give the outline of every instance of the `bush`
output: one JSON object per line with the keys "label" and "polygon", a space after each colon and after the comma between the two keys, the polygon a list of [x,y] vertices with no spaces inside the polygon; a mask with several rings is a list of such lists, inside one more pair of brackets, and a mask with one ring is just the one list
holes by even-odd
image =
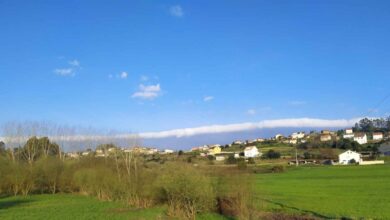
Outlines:
{"label": "bush", "polygon": [[243,159],[239,160],[238,159],[237,165],[238,169],[239,169],[243,170],[247,168],[247,164],[245,160]]}
{"label": "bush", "polygon": [[268,151],[264,156],[269,159],[276,159],[280,158],[281,154],[280,153],[275,151],[271,149],[271,150]]}
{"label": "bush", "polygon": [[216,198],[211,178],[206,176],[192,166],[184,165],[176,166],[171,165],[164,168],[163,173],[160,177],[157,188],[160,190],[160,199],[168,204],[168,215],[182,219],[194,219],[197,213],[212,210],[216,207]]}
{"label": "bush", "polygon": [[285,166],[279,165],[275,165],[277,166],[273,166],[271,169],[272,172],[275,173],[280,173],[285,171]]}
{"label": "bush", "polygon": [[248,160],[248,164],[255,164],[256,163],[254,158],[249,158]]}
{"label": "bush", "polygon": [[235,155],[229,155],[226,161],[224,162],[227,164],[236,164],[237,163],[237,159],[233,156]]}

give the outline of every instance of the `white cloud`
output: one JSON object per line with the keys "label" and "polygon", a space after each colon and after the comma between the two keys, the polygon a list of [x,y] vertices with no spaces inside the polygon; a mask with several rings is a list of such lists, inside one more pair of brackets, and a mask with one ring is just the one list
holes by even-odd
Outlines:
{"label": "white cloud", "polygon": [[61,76],[75,76],[77,71],[81,69],[79,60],[74,59],[76,60],[72,60],[68,61],[69,67],[67,68],[58,68],[54,70],[54,73]]}
{"label": "white cloud", "polygon": [[304,105],[307,103],[304,101],[299,101],[295,100],[293,101],[289,101],[288,104],[291,105],[297,106],[300,105]]}
{"label": "white cloud", "polygon": [[160,84],[146,86],[142,84],[139,86],[139,90],[132,95],[132,98],[138,98],[152,100],[160,96],[161,90]]}
{"label": "white cloud", "polygon": [[171,6],[169,10],[170,14],[175,17],[183,17],[184,15],[184,11],[180,5],[173,5],[175,6]]}
{"label": "white cloud", "polygon": [[128,73],[126,72],[122,72],[119,77],[122,79],[126,79],[128,77]]}
{"label": "white cloud", "polygon": [[251,115],[255,115],[257,113],[255,109],[249,109],[247,112],[247,114]]}
{"label": "white cloud", "polygon": [[74,69],[70,68],[61,68],[59,69],[55,69],[54,72],[55,74],[63,76],[74,76],[75,74]]}
{"label": "white cloud", "polygon": [[237,132],[268,128],[305,128],[303,127],[312,128],[341,128],[350,127],[354,125],[360,118],[351,119],[349,120],[345,119],[333,120],[320,119],[306,118],[294,118],[290,119],[266,120],[265,121],[234,124],[222,125],[214,125],[191,128],[187,128],[171,130],[156,132],[148,132],[138,134],[142,138],[150,139],[159,138],[165,138],[174,137],[178,138],[183,137],[188,137],[197,135],[208,134],[212,134],[232,132]]}
{"label": "white cloud", "polygon": [[212,96],[207,96],[203,98],[203,101],[208,102],[213,100],[215,98]]}
{"label": "white cloud", "polygon": [[80,62],[79,61],[75,59],[76,60],[72,60],[68,62],[69,64],[70,65],[75,67],[79,67],[80,66]]}

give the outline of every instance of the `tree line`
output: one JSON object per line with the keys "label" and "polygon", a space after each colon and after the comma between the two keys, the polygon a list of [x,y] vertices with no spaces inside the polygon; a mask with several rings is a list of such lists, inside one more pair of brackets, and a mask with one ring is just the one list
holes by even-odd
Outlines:
{"label": "tree line", "polygon": [[353,127],[354,132],[369,132],[367,133],[376,132],[390,132],[390,116],[386,118],[377,118],[373,119],[365,118],[361,119],[360,121],[355,124],[354,129]]}
{"label": "tree line", "polygon": [[[212,170],[217,168],[206,168],[196,167],[191,164],[174,158],[168,161],[160,162],[149,162],[142,155],[132,152],[114,151],[112,156],[103,158],[97,158],[93,156],[76,159],[69,159],[62,157],[59,145],[46,137],[37,137],[33,136],[27,140],[24,145],[16,148],[6,148],[5,143],[0,143],[0,196],[11,196],[49,193],[53,194],[60,193],[72,193],[93,196],[101,200],[114,201],[120,201],[132,207],[145,208],[164,204],[167,208],[167,215],[181,219],[194,219],[199,213],[214,212],[246,219],[253,215],[253,211],[250,194],[251,178],[244,173],[237,172],[233,175],[234,170]],[[99,148],[113,147],[113,144],[99,146]]]}

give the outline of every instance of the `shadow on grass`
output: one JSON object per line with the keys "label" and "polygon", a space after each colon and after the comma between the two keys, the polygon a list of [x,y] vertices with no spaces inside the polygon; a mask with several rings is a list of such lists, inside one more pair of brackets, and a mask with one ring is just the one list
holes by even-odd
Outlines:
{"label": "shadow on grass", "polygon": [[13,207],[22,205],[24,204],[33,202],[33,200],[31,199],[12,198],[12,199],[5,201],[0,201],[0,210],[8,209]]}
{"label": "shadow on grass", "polygon": [[300,209],[296,207],[286,205],[282,203],[277,202],[270,200],[264,200],[264,201],[280,206],[282,208],[284,208],[294,210],[304,214],[308,214],[322,219],[334,219],[334,217],[326,216],[319,213],[313,211]]}

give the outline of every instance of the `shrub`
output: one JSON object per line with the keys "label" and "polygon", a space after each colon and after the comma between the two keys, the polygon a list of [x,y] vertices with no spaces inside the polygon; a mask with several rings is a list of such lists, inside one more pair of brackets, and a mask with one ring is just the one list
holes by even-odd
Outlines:
{"label": "shrub", "polygon": [[276,173],[280,173],[285,171],[285,166],[279,165],[275,165],[277,166],[273,166],[270,170],[272,171],[270,172]]}
{"label": "shrub", "polygon": [[271,149],[271,150],[268,151],[265,155],[266,158],[272,159],[276,159],[280,158],[281,154],[280,153],[275,151]]}
{"label": "shrub", "polygon": [[168,204],[168,215],[182,219],[194,219],[198,212],[209,211],[215,208],[216,202],[215,192],[214,191],[211,178],[206,176],[196,169],[191,166],[186,165],[182,165],[170,166],[165,167],[162,174],[159,179],[157,188],[160,190],[160,199]]}
{"label": "shrub", "polygon": [[248,160],[248,164],[255,164],[256,163],[254,158],[249,158]]}
{"label": "shrub", "polygon": [[242,160],[238,160],[237,165],[238,169],[239,169],[243,170],[247,168],[247,164],[244,159],[240,159]]}

